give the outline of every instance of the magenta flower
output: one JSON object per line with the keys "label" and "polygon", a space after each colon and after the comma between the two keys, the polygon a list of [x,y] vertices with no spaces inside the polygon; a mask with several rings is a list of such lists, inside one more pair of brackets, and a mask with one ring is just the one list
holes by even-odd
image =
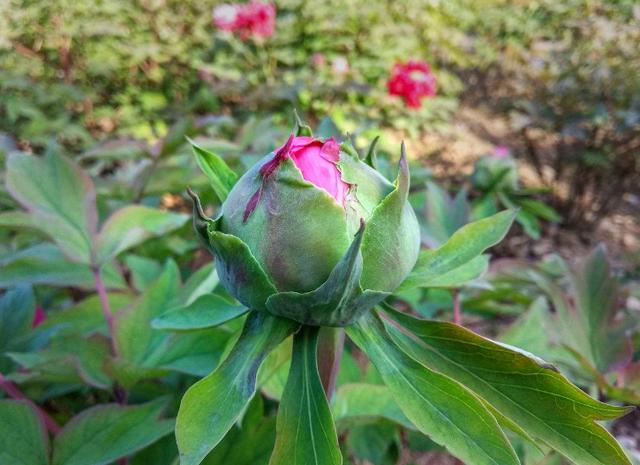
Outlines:
{"label": "magenta flower", "polygon": [[42,306],[38,305],[37,305],[35,309],[34,315],[32,321],[32,328],[36,328],[38,326],[46,319],[46,315]]}
{"label": "magenta flower", "polygon": [[224,31],[238,33],[242,39],[247,39],[250,37],[269,37],[273,34],[275,27],[276,8],[273,4],[262,2],[258,0],[253,0],[246,4],[223,4],[216,7],[213,12],[213,22],[216,27]]}
{"label": "magenta flower", "polygon": [[510,154],[510,149],[508,146],[504,145],[498,145],[494,147],[493,156],[496,158],[505,158],[509,156]]}
{"label": "magenta flower", "polygon": [[423,61],[415,60],[411,60],[406,63],[397,63],[393,68],[387,84],[388,91],[390,95],[402,97],[407,107],[414,108],[420,108],[423,98],[433,97],[436,93],[436,79],[427,63]]}
{"label": "magenta flower", "polygon": [[311,137],[299,136],[294,137],[288,152],[285,156],[289,156],[301,172],[304,179],[327,192],[341,205],[343,205],[350,186],[342,180],[340,172],[336,164],[339,160],[340,148],[335,139],[331,138],[323,142]]}

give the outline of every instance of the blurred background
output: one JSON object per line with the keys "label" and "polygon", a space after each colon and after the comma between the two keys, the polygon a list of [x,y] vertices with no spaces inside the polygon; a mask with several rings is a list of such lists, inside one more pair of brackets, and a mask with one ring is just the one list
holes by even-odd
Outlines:
{"label": "blurred background", "polygon": [[[295,124],[294,111],[320,135],[349,139],[363,156],[376,136],[381,136],[375,151],[380,169],[392,175],[404,139],[412,165],[412,203],[420,213],[424,247],[437,247],[462,225],[506,208],[519,207],[517,222],[505,241],[493,250],[494,261],[483,276],[398,297],[403,305],[424,316],[450,319],[454,306],[461,304],[465,326],[529,350],[552,361],[587,391],[615,402],[640,405],[640,4],[632,0],[414,0],[405,2],[360,0],[285,0],[231,4],[192,0],[0,1],[0,166],[12,152],[68,157],[92,184],[100,220],[119,208],[138,203],[177,215],[191,212],[186,187],[199,191],[212,215],[216,201],[205,176],[199,172],[186,137],[223,157],[238,173],[283,143]],[[18,288],[32,296],[32,305],[23,311],[37,335],[0,339],[0,371],[62,422],[87,406],[108,400],[109,374],[87,376],[87,368],[51,373],[52,360],[75,358],[71,335],[85,341],[103,331],[90,266],[57,251],[57,243],[24,218],[9,185],[32,182],[40,173],[2,170],[4,185],[0,190],[0,284],[4,299]],[[185,281],[210,264],[210,256],[198,244],[184,215],[114,261],[108,288],[115,307],[143,305],[145,292],[170,259]],[[352,464],[443,464],[451,462],[427,440],[386,420],[355,425],[345,441]],[[230,336],[228,330],[211,353],[198,359],[187,349],[171,363],[154,358],[154,370],[129,383],[134,387],[152,379],[160,386],[142,388],[137,398],[145,400],[170,392],[175,395],[216,365]],[[640,419],[636,413],[612,426],[615,433],[638,458]],[[575,329],[556,320],[563,305],[582,317],[594,337],[571,346]],[[561,464],[561,457],[523,449],[528,464]],[[362,374],[356,353],[341,374],[343,382],[358,382]],[[81,325],[76,317],[97,314],[95,326],[60,333],[58,324]],[[46,193],[53,198],[65,199],[61,180]],[[277,386],[264,390],[265,398],[277,398]],[[157,447],[176,448],[166,437]],[[78,361],[99,371],[95,361]],[[62,333],[68,346],[55,341]]]}

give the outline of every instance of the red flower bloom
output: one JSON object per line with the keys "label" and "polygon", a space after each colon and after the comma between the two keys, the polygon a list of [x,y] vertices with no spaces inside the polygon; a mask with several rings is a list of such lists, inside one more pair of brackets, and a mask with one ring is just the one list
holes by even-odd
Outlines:
{"label": "red flower bloom", "polygon": [[436,92],[436,79],[427,63],[419,60],[411,60],[405,63],[397,63],[393,68],[387,84],[389,94],[402,97],[409,108],[417,108],[421,107],[422,98],[435,96]]}
{"label": "red flower bloom", "polygon": [[213,22],[216,27],[224,31],[231,32],[237,32],[243,40],[252,36],[259,37],[269,37],[274,33],[276,12],[275,6],[269,3],[265,3],[258,0],[253,0],[249,3],[245,4],[223,4],[216,7],[213,12]]}

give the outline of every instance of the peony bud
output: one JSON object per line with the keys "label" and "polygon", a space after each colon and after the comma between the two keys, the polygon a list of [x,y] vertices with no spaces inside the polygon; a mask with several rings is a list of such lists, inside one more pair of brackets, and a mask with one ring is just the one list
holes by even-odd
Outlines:
{"label": "peony bud", "polygon": [[407,200],[409,185],[408,167],[403,153],[398,178],[394,185],[350,151],[344,151],[335,139],[322,140],[311,137],[292,135],[284,145],[264,158],[238,180],[222,205],[221,214],[215,221],[209,220],[205,234],[216,257],[217,270],[223,284],[242,303],[255,310],[263,310],[307,324],[337,326],[349,325],[360,315],[383,299],[401,283],[415,264],[419,250],[419,229],[416,217]]}

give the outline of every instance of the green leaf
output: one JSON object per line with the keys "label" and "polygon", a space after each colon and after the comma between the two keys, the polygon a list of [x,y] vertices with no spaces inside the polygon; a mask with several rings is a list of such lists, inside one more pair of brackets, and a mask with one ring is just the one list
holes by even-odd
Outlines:
{"label": "green leaf", "polygon": [[7,190],[37,220],[40,229],[54,240],[66,256],[73,261],[86,264],[91,262],[92,245],[97,229],[97,214],[95,206],[95,190],[91,178],[77,165],[67,158],[51,153],[43,157],[31,156],[15,152],[8,157],[6,182]]}
{"label": "green leaf", "polygon": [[231,170],[222,158],[218,155],[197,145],[194,141],[188,139],[192,147],[193,153],[200,168],[206,174],[213,189],[220,202],[224,202],[230,191],[238,179],[237,175]]}
{"label": "green leaf", "polygon": [[433,244],[435,246],[445,243],[456,231],[462,227],[469,221],[470,207],[466,199],[466,190],[462,189],[454,199],[442,188],[438,185],[432,182],[428,182],[424,212],[425,223],[424,228],[428,239],[429,245]]}
{"label": "green leaf", "polygon": [[326,397],[319,376],[317,362],[318,327],[304,326],[294,337],[293,354],[288,378],[279,408],[276,429],[276,441],[269,465],[342,465],[342,459],[334,424]]}
{"label": "green leaf", "polygon": [[[95,289],[94,277],[88,265],[72,262],[60,252],[58,248],[49,243],[43,243],[11,253],[0,258],[0,289],[25,284],[33,285],[42,284],[51,286],[70,287],[77,287],[85,289]],[[126,288],[126,284],[114,266],[107,266],[102,273],[106,286],[111,289],[121,289]]]}
{"label": "green leaf", "polygon": [[237,420],[255,393],[257,370],[268,353],[296,329],[297,325],[288,320],[273,317],[263,312],[251,312],[247,318],[242,334],[226,360],[212,373],[190,387],[182,399],[176,425],[176,436],[182,465],[198,465],[221,440]]}
{"label": "green leaf", "polygon": [[4,295],[0,296],[0,373],[7,374],[14,364],[3,355],[7,352],[19,352],[27,349],[27,344],[29,335],[32,329],[32,323],[35,311],[35,299],[32,289],[28,286],[22,286],[8,290]]}
{"label": "green leaf", "polygon": [[154,329],[173,330],[184,330],[199,329],[217,326],[225,323],[242,315],[249,310],[245,307],[232,304],[221,297],[213,294],[205,294],[196,299],[194,302],[188,305],[170,309],[166,312],[152,320],[151,324]]}
{"label": "green leaf", "polygon": [[450,452],[461,460],[476,465],[495,465],[520,464],[517,457],[496,420],[477,397],[460,384],[448,377],[423,366],[408,356],[392,341],[381,320],[372,312],[347,329],[349,336],[367,355],[393,394],[396,401],[405,414],[419,430],[428,435],[436,442],[446,446]]}
{"label": "green leaf", "polygon": [[463,384],[487,401],[504,416],[518,425],[530,435],[543,441],[575,462],[586,465],[628,465],[629,461],[613,437],[601,426],[593,421],[612,419],[624,414],[627,409],[604,404],[590,397],[572,384],[552,367],[525,353],[491,341],[455,324],[417,319],[396,311],[387,314],[406,330],[388,323],[387,328],[396,342],[415,359]]}
{"label": "green leaf", "polygon": [[506,210],[490,217],[467,224],[454,233],[445,244],[435,249],[429,249],[421,251],[415,267],[408,277],[400,286],[400,291],[423,286],[423,283],[428,282],[434,278],[456,269],[483,253],[486,249],[496,244],[502,240],[508,231],[514,219],[516,212],[512,210]]}
{"label": "green leaf", "polygon": [[461,266],[443,274],[436,276],[422,284],[421,287],[438,288],[457,288],[479,278],[485,274],[489,266],[489,255],[479,255]]}
{"label": "green leaf", "polygon": [[[233,428],[229,432],[215,449],[202,461],[203,465],[267,465],[273,448],[275,437],[275,426],[276,420],[274,416],[264,416],[262,398],[256,395],[248,408],[241,425],[237,425]],[[255,409],[253,405],[258,405],[260,409]]]}
{"label": "green leaf", "polygon": [[103,225],[97,239],[96,245],[97,249],[97,264],[103,264],[114,258],[122,252],[143,242],[150,238],[164,235],[184,225],[189,218],[188,215],[164,211],[140,205],[130,205],[119,210],[112,214]]}
{"label": "green leaf", "polygon": [[407,418],[394,400],[391,392],[388,387],[381,385],[358,383],[342,385],[337,391],[333,405],[332,410],[336,421],[345,421],[355,419],[367,419],[384,418],[399,424],[410,429],[416,428]]}
{"label": "green leaf", "polygon": [[0,400],[0,464],[5,465],[49,465],[49,441],[45,425],[38,415],[26,401],[6,400]]}
{"label": "green leaf", "polygon": [[173,430],[174,424],[173,419],[158,419],[165,405],[165,399],[158,400],[137,406],[124,406],[113,404],[100,405],[84,411],[70,420],[56,437],[54,443],[53,465],[106,465],[121,457],[131,454],[153,443]]}
{"label": "green leaf", "polygon": [[134,302],[126,308],[117,313],[115,317],[114,336],[117,352],[122,363],[131,369],[132,379],[128,381],[132,383],[136,377],[144,375],[138,368],[144,365],[146,360],[162,345],[168,334],[153,330],[151,324],[152,319],[161,314],[172,305],[175,305],[175,300],[180,284],[179,270],[174,262],[168,260],[160,277]]}

